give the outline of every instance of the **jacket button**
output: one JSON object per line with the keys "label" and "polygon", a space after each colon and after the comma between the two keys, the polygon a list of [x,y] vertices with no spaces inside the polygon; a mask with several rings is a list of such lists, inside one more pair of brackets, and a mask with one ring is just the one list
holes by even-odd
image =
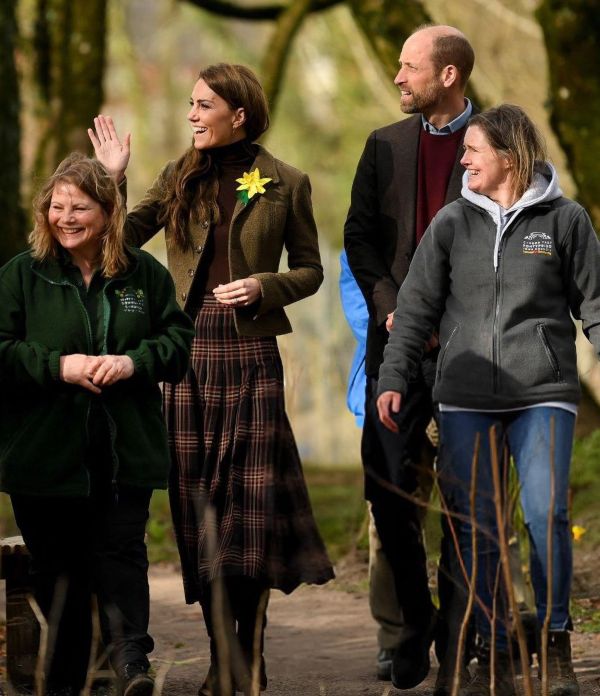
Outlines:
{"label": "jacket button", "polygon": [[193,277],[195,272],[194,269],[190,268],[187,273],[188,273],[188,276]]}
{"label": "jacket button", "polygon": [[185,301],[187,297],[187,293],[186,292],[182,292],[181,294],[181,298],[184,302]]}
{"label": "jacket button", "polygon": [[203,247],[201,244],[197,246],[195,250],[197,254],[198,253],[201,253],[203,248]]}

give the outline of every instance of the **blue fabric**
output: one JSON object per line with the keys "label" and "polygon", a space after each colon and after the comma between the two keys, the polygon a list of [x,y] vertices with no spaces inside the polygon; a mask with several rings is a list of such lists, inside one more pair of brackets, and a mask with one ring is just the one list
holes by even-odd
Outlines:
{"label": "blue fabric", "polygon": [[428,131],[430,134],[444,136],[456,132],[466,125],[470,117],[471,117],[473,108],[470,100],[465,98],[466,106],[465,110],[449,123],[438,129],[421,115],[423,129]]}
{"label": "blue fabric", "polygon": [[[550,630],[561,630],[570,627],[569,602],[572,568],[571,536],[568,515],[568,484],[575,418],[574,414],[561,408],[543,407],[504,413],[466,412],[440,412],[440,455],[438,467],[440,487],[446,503],[456,515],[454,519],[462,556],[470,577],[473,560],[469,500],[476,434],[480,435],[476,480],[475,517],[477,525],[477,595],[487,609],[488,617],[479,605],[475,610],[477,630],[484,639],[489,640],[491,635],[492,602],[499,561],[498,535],[493,494],[494,490],[490,454],[490,428],[495,425],[501,482],[505,480],[507,457],[502,456],[505,449],[513,457],[520,481],[520,498],[530,542],[530,566],[539,624],[543,623],[547,607],[548,558],[547,547],[548,516],[551,500],[551,422],[554,421],[554,478],[555,482],[552,547],[552,605],[550,619]],[[497,607],[496,642],[499,649],[507,648],[505,610],[502,598]]]}
{"label": "blue fabric", "polygon": [[342,307],[347,321],[357,342],[356,348],[348,377],[347,398],[347,406],[354,415],[358,426],[362,427],[364,422],[366,385],[365,362],[367,330],[369,316],[367,306],[361,291],[354,278],[350,269],[345,250],[340,253],[340,272],[339,285]]}

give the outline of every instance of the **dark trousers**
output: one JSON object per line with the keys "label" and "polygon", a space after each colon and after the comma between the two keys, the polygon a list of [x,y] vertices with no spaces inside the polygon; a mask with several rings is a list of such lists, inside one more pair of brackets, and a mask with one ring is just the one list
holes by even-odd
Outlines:
{"label": "dark trousers", "polygon": [[225,662],[239,690],[244,690],[244,685],[248,682],[253,665],[258,661],[261,682],[266,686],[265,668],[263,655],[264,645],[264,632],[267,624],[266,611],[269,590],[260,581],[244,576],[218,578],[205,588],[200,602],[210,643],[211,657],[211,668],[213,672]]}
{"label": "dark trousers", "polygon": [[32,573],[35,598],[49,625],[49,635],[46,674],[48,684],[54,686],[71,686],[78,691],[84,684],[90,655],[92,594],[97,594],[102,638],[110,653],[111,665],[117,670],[128,662],[137,661],[148,664],[146,655],[153,649],[153,640],[148,634],[149,609],[148,562],[144,536],[151,490],[144,488],[120,488],[117,499],[109,484],[105,486],[94,484],[90,498],[52,497],[12,495],[11,499],[16,520],[32,558]]}
{"label": "dark trousers", "polygon": [[[434,610],[428,586],[427,562],[420,523],[425,509],[413,501],[421,481],[433,475],[433,471],[423,471],[422,459],[433,458],[426,450],[432,447],[426,435],[426,429],[433,415],[430,373],[426,368],[411,382],[396,420],[400,431],[394,434],[379,422],[376,406],[377,381],[371,378],[367,383],[366,411],[362,442],[362,457],[365,468],[366,496],[371,502],[373,515],[382,546],[393,573],[398,603],[403,616],[400,645],[415,634],[428,628]],[[444,518],[442,524],[443,535],[438,580],[440,611],[436,633],[436,651],[439,659],[451,658],[452,648],[456,641],[466,605],[467,592],[452,538]]]}

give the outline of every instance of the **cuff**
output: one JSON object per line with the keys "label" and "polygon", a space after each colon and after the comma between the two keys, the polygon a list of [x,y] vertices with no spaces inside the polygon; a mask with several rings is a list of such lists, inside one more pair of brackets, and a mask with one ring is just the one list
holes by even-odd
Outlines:
{"label": "cuff", "polygon": [[60,363],[61,353],[58,351],[50,351],[48,358],[48,367],[50,374],[51,378],[56,381],[60,381]]}

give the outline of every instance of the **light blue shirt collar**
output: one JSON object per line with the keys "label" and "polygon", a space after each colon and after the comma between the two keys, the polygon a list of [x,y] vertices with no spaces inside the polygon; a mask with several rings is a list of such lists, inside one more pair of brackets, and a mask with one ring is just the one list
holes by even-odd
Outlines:
{"label": "light blue shirt collar", "polygon": [[464,111],[449,123],[438,129],[424,118],[421,114],[423,129],[433,135],[446,135],[451,134],[459,130],[465,126],[472,113],[473,108],[469,99],[465,98],[466,103],[466,107]]}

